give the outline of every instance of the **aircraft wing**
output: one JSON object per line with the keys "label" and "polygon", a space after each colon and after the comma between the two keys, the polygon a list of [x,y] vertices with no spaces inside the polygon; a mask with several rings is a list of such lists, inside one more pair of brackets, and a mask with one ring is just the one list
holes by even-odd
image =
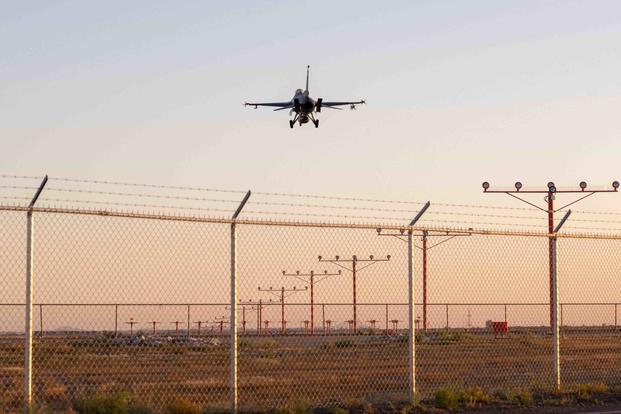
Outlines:
{"label": "aircraft wing", "polygon": [[323,101],[321,105],[323,107],[327,107],[333,109],[342,109],[336,107],[340,106],[344,106],[349,105],[353,107],[354,105],[361,104],[366,104],[366,100],[361,100],[359,101]]}
{"label": "aircraft wing", "polygon": [[286,109],[293,108],[293,103],[290,101],[286,102],[278,102],[256,103],[251,103],[247,102],[243,104],[246,106],[254,106],[256,110],[257,106],[276,107],[275,111],[280,110]]}

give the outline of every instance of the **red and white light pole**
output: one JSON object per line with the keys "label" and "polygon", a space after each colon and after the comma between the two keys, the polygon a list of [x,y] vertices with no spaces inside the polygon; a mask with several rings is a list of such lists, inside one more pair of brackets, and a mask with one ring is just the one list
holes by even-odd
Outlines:
{"label": "red and white light pole", "polygon": [[[342,275],[340,270],[336,273],[329,273],[325,269],[323,274],[317,274],[312,270],[308,273],[304,274],[298,270],[294,273],[287,273],[283,270],[282,272],[283,276],[290,277],[295,277],[305,282],[307,282],[306,278],[309,278],[310,290],[310,329],[311,335],[314,335],[314,289],[315,284],[319,283],[329,277],[333,276]],[[315,280],[316,275],[320,277],[320,280]]]}
{"label": "red and white light pole", "polygon": [[[414,247],[422,251],[422,274],[423,278],[422,282],[423,318],[423,330],[427,332],[428,322],[428,273],[429,250],[447,242],[455,237],[470,236],[470,233],[456,232],[447,231],[441,232],[431,232],[428,230],[423,230],[421,239],[422,245],[420,246],[414,245]],[[407,243],[407,237],[404,229],[398,233],[382,233],[382,229],[378,227],[377,231],[379,236],[388,236],[397,238]],[[433,237],[444,238],[430,245],[429,239]]]}
{"label": "red and white light pole", "polygon": [[173,324],[175,324],[175,336],[178,336],[179,332],[179,325],[184,322],[182,321],[174,321],[170,323]]}
{"label": "red and white light pole", "polygon": [[[368,259],[360,259],[357,255],[353,255],[351,259],[343,259],[336,255],[334,259],[328,259],[318,255],[319,262],[325,262],[332,263],[352,273],[353,287],[353,333],[357,333],[357,310],[356,279],[357,273],[379,262],[386,262],[390,260],[391,256],[387,254],[386,258],[376,258],[371,254]],[[351,263],[351,267],[348,267],[340,263]],[[363,263],[362,267],[358,268],[358,263]]]}
{"label": "red and white light pole", "polygon": [[271,287],[266,289],[258,287],[259,292],[267,292],[278,297],[281,304],[281,333],[283,336],[286,332],[285,307],[285,299],[301,291],[305,291],[309,288],[305,287],[304,289],[299,289],[294,286],[293,288],[288,288],[282,287],[279,289],[275,289]]}
{"label": "red and white light pole", "polygon": [[201,332],[201,328],[204,323],[209,323],[207,322],[202,321],[198,320],[200,321],[195,321],[194,324],[196,324],[198,328],[197,329],[197,336],[199,336],[200,338]]}
{"label": "red and white light pole", "polygon": [[152,335],[155,336],[156,334],[156,325],[161,323],[162,322],[154,321],[149,322],[152,324]]}
{"label": "red and white light pole", "polygon": [[[482,185],[484,193],[502,193],[508,195],[533,207],[546,213],[548,218],[548,234],[551,236],[555,233],[554,218],[554,213],[564,209],[597,193],[618,192],[619,181],[612,181],[612,189],[594,190],[587,190],[587,184],[584,180],[579,183],[579,189],[571,190],[558,190],[553,182],[548,182],[546,190],[523,190],[521,181],[514,184],[515,190],[489,190],[490,186],[489,182],[483,182]],[[554,327],[554,308],[553,304],[554,298],[554,279],[553,274],[555,270],[554,255],[554,237],[549,237],[549,286],[550,308],[550,327]],[[558,208],[554,208],[555,195],[560,193],[569,194],[583,194],[579,198]],[[548,208],[543,208],[516,195],[517,194],[547,194],[544,198]],[[558,226],[562,225],[563,221]]]}
{"label": "red and white light pole", "polygon": [[130,318],[130,320],[124,323],[130,326],[130,336],[133,336],[133,328],[135,324],[136,326],[139,322],[133,320],[133,318]]}

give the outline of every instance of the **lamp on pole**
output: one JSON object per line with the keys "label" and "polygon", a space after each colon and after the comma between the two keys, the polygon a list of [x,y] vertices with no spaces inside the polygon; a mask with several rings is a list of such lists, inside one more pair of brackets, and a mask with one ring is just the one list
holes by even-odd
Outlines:
{"label": "lamp on pole", "polygon": [[[555,270],[553,260],[553,239],[552,235],[555,233],[554,220],[554,214],[597,193],[601,193],[618,192],[619,185],[619,181],[613,181],[610,189],[589,190],[586,181],[581,181],[578,186],[578,189],[567,189],[559,190],[553,181],[547,182],[547,189],[534,189],[524,190],[521,182],[515,182],[513,190],[490,190],[490,183],[486,181],[481,184],[484,193],[500,193],[508,195],[537,209],[542,211],[547,214],[547,225],[549,237],[549,283],[550,325],[551,329],[554,325],[553,292],[553,273]],[[554,203],[556,194],[581,194],[577,199],[558,208],[555,208]],[[516,194],[545,194],[544,199],[547,205],[546,209],[520,197]]]}
{"label": "lamp on pole", "polygon": [[286,289],[288,288],[283,287],[274,289],[275,288],[270,287],[266,289],[259,286],[258,289],[261,292],[267,292],[278,297],[281,304],[281,334],[284,335],[286,331],[285,308],[285,299],[290,296],[301,291],[305,291],[309,288],[305,287],[304,289],[299,289],[295,287]]}
{"label": "lamp on pole", "polygon": [[[357,308],[356,279],[357,273],[376,263],[389,261],[392,256],[388,255],[384,258],[377,258],[371,255],[367,258],[360,258],[356,255],[352,255],[351,259],[347,258],[347,259],[336,256],[333,258],[325,258],[322,256],[318,256],[319,262],[327,262],[332,263],[352,273],[353,287],[353,333],[357,333]],[[351,267],[341,264],[343,263],[351,263]],[[358,267],[359,262],[363,266]]]}
{"label": "lamp on pole", "polygon": [[[302,273],[298,270],[294,273],[287,273],[283,270],[282,272],[283,276],[290,277],[294,277],[299,279],[305,282],[307,282],[306,278],[310,279],[308,280],[310,287],[310,331],[311,335],[314,335],[314,288],[315,284],[319,283],[324,280],[331,276],[335,276],[343,274],[340,269],[337,273],[329,273],[325,269],[323,274],[321,273],[316,274],[312,269],[309,273]],[[321,278],[318,280],[314,279],[317,275]]]}

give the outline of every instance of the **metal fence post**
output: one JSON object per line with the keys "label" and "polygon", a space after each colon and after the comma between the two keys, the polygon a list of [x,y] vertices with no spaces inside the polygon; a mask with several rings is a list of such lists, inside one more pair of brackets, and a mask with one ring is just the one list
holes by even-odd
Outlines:
{"label": "metal fence post", "polygon": [[569,209],[556,227],[550,239],[550,258],[552,297],[552,320],[554,356],[554,378],[556,389],[560,390],[561,385],[560,366],[560,352],[559,317],[558,283],[557,260],[557,237],[556,235],[572,213]]}
{"label": "metal fence post", "polygon": [[238,408],[237,393],[237,322],[236,313],[237,291],[237,266],[236,243],[236,224],[232,222],[230,232],[230,263],[231,267],[230,292],[230,408],[232,413],[236,413]]}
{"label": "metal fence post", "polygon": [[46,175],[43,180],[28,207],[27,215],[26,242],[26,262],[25,317],[25,341],[24,364],[24,411],[30,414],[32,406],[32,376],[33,378],[32,365],[33,337],[33,323],[32,319],[33,303],[32,304],[33,296],[33,209],[36,202],[48,180]]}
{"label": "metal fence post", "polygon": [[561,383],[560,372],[560,354],[559,331],[559,322],[558,313],[559,309],[558,302],[558,289],[557,266],[557,239],[555,236],[550,238],[552,242],[551,244],[552,284],[553,301],[552,305],[553,315],[553,325],[554,369],[554,376],[555,386],[557,390],[560,390]]}
{"label": "metal fence post", "polygon": [[238,396],[237,379],[238,345],[237,322],[237,249],[236,226],[236,220],[251,195],[251,191],[248,191],[233,215],[230,230],[230,409],[233,414],[237,413],[238,409]]}
{"label": "metal fence post", "polygon": [[25,321],[25,360],[24,371],[25,379],[24,386],[25,412],[29,414],[32,404],[32,345],[33,340],[32,319],[32,304],[33,292],[32,288],[33,276],[32,262],[33,250],[33,242],[32,238],[33,224],[32,209],[27,212],[27,228],[26,251],[26,298]]}
{"label": "metal fence post", "polygon": [[413,239],[412,230],[408,230],[408,235],[408,387],[409,399],[412,404],[415,400],[416,390],[416,366],[415,368],[416,358],[415,349],[416,337],[414,319],[415,319],[414,296],[413,265]]}

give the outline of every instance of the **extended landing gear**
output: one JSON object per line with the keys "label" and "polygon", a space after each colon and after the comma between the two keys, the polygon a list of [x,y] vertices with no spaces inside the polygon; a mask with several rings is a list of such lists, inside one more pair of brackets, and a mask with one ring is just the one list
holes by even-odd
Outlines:
{"label": "extended landing gear", "polygon": [[315,128],[318,128],[319,124],[319,119],[315,119],[314,115],[312,114],[314,113],[311,113],[309,114],[310,118],[315,126]]}
{"label": "extended landing gear", "polygon": [[291,128],[293,129],[296,122],[299,118],[299,114],[297,112],[296,115],[295,115],[293,120],[289,120],[290,129]]}

